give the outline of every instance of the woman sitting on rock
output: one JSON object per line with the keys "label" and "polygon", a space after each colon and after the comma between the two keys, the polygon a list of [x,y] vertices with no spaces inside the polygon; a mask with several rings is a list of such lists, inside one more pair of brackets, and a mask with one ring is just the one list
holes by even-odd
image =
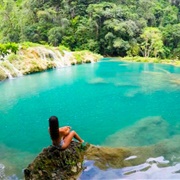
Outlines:
{"label": "woman sitting on rock", "polygon": [[84,142],[75,131],[70,131],[70,126],[67,126],[59,128],[59,124],[58,119],[56,116],[51,116],[49,119],[49,131],[52,142],[52,143],[54,146],[58,146],[62,149],[66,149],[69,145],[74,137],[76,139],[81,143],[83,143]]}

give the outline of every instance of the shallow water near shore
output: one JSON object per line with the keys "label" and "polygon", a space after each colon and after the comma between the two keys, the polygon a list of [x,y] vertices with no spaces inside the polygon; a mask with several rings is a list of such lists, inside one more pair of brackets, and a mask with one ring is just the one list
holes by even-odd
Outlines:
{"label": "shallow water near shore", "polygon": [[[44,148],[51,144],[48,132],[48,118],[52,115],[58,116],[60,122],[60,126],[69,125],[81,135],[85,141],[98,146],[117,147],[146,147],[155,148],[145,161],[136,166],[120,168],[110,168],[103,169],[94,165],[94,161],[85,161],[86,169],[78,179],[163,179],[161,172],[168,179],[180,179],[180,145],[179,141],[180,133],[180,68],[169,65],[160,64],[123,62],[112,59],[104,59],[97,63],[69,67],[21,77],[16,79],[4,81],[0,83],[0,142],[0,179],[23,179],[23,170],[38,154]],[[148,160],[154,158],[152,162]]]}

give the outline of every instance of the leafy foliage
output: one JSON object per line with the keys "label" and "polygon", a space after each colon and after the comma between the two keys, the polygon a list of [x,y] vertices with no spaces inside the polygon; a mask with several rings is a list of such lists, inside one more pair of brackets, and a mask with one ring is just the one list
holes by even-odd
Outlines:
{"label": "leafy foliage", "polygon": [[6,44],[0,44],[0,58],[2,56],[3,57],[11,53],[15,53],[15,55],[18,49],[18,45],[14,43],[8,43]]}
{"label": "leafy foliage", "polygon": [[163,53],[163,46],[162,35],[159,29],[158,28],[154,28],[150,27],[151,28],[145,28],[143,34],[141,36],[142,39],[144,40],[141,45],[142,53],[144,57],[157,57],[159,53]]}
{"label": "leafy foliage", "polygon": [[180,26],[180,2],[177,0],[115,0],[108,1],[102,0],[73,0],[75,1],[57,0],[2,0],[0,3],[0,30],[0,42],[3,43],[14,42],[18,43],[29,42],[57,46],[62,45],[67,47],[71,50],[90,50],[104,55],[113,56],[142,56],[168,58],[179,58],[180,46],[180,37],[179,32]]}

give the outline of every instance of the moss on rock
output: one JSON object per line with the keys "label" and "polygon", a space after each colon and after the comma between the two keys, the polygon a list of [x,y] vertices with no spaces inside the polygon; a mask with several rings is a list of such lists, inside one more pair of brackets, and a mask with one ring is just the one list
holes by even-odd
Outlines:
{"label": "moss on rock", "polygon": [[59,147],[51,146],[44,148],[42,152],[36,157],[32,163],[28,165],[28,166],[24,171],[25,180],[48,179],[54,180],[65,179],[76,179],[76,176],[82,171],[83,167],[84,154],[86,147],[82,147],[82,145],[78,143],[73,141],[66,150],[61,150]]}

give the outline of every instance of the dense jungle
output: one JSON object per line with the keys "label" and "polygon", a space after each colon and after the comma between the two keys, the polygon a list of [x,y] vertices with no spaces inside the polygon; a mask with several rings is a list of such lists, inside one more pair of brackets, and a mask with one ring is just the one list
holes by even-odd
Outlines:
{"label": "dense jungle", "polygon": [[122,56],[120,57],[129,56],[156,57],[163,59],[180,59],[180,0],[110,0],[108,1],[102,0],[22,0],[0,0],[0,54],[5,54],[10,50],[14,49],[15,44],[11,45],[8,43],[16,43],[31,42],[46,45],[57,46],[61,45],[67,47],[72,51],[79,50],[88,50],[106,56]]}

